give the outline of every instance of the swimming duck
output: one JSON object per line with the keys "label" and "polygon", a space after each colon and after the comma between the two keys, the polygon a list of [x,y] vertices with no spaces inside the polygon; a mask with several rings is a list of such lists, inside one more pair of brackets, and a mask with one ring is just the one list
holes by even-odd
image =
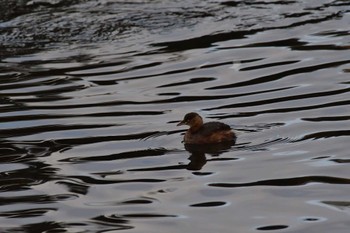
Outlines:
{"label": "swimming duck", "polygon": [[198,114],[194,112],[186,114],[181,122],[176,125],[178,126],[183,125],[187,125],[191,127],[187,131],[184,136],[184,144],[210,144],[226,142],[235,142],[236,136],[229,125],[219,122],[211,122],[203,123],[202,117]]}

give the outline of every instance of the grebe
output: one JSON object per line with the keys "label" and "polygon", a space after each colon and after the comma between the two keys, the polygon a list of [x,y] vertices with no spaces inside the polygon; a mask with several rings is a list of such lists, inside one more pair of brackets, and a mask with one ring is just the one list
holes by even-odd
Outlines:
{"label": "grebe", "polygon": [[202,117],[196,113],[192,112],[185,115],[184,119],[176,126],[185,125],[191,126],[190,127],[185,134],[184,139],[184,144],[210,144],[226,142],[235,142],[236,136],[229,125],[219,122],[211,122],[203,123]]}

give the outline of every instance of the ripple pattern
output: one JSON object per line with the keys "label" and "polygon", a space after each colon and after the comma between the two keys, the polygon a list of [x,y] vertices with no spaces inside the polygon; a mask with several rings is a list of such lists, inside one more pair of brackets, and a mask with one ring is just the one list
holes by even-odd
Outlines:
{"label": "ripple pattern", "polygon": [[[234,225],[236,232],[280,231],[320,233],[327,232],[347,233],[349,228],[349,159],[347,147],[350,133],[349,82],[350,2],[340,0],[238,1],[176,1],[45,0],[41,1],[0,1],[0,207],[2,232],[113,232],[121,230],[133,232],[231,232]],[[207,121],[219,120],[229,124],[239,135],[236,144],[189,146],[181,143],[185,129],[175,126],[186,112],[198,111]]]}

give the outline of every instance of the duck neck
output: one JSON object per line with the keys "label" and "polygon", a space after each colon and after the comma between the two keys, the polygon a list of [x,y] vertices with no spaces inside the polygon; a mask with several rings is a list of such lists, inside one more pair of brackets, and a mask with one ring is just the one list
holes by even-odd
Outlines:
{"label": "duck neck", "polygon": [[201,118],[198,118],[191,126],[189,129],[190,132],[193,133],[197,132],[202,126],[203,124],[203,122]]}

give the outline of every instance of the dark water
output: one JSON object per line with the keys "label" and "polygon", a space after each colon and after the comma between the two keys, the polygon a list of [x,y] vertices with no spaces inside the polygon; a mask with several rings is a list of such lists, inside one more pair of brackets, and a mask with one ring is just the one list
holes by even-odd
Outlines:
{"label": "dark water", "polygon": [[[19,1],[0,1],[0,128],[0,224],[1,232],[116,232],[121,229],[130,232],[325,232],[348,233],[350,228],[350,174],[349,170],[350,70],[350,0],[235,1],[123,1],[101,0],[95,1],[23,0]],[[175,126],[185,113],[195,110],[208,120],[220,120],[232,126],[239,136],[236,144],[217,147],[186,148],[181,142],[185,128]]]}

